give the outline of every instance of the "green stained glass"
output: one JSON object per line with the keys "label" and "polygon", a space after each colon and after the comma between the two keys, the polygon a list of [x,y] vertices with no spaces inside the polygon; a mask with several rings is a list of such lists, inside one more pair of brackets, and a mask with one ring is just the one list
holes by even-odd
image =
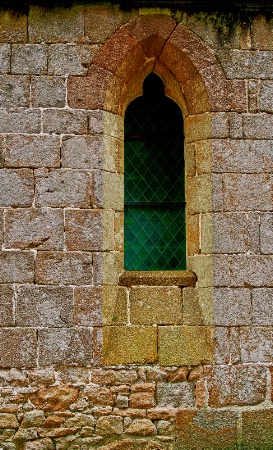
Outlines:
{"label": "green stained glass", "polygon": [[180,108],[171,100],[164,95],[164,86],[161,80],[155,74],[151,74],[145,79],[143,87],[143,96],[136,99],[128,106],[125,116],[125,270],[171,270],[186,269],[185,209],[183,139],[183,122]]}

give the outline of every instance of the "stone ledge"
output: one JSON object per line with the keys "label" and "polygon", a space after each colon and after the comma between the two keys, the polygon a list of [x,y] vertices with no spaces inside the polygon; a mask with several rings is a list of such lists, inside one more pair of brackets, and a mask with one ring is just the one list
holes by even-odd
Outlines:
{"label": "stone ledge", "polygon": [[119,284],[123,286],[143,285],[152,286],[178,286],[185,287],[189,286],[194,287],[196,284],[197,279],[195,274],[187,269],[183,271],[125,271],[120,275],[119,280]]}

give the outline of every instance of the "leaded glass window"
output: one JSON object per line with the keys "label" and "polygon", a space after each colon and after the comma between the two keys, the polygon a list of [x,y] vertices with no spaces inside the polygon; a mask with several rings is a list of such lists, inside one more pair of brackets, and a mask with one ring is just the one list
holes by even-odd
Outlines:
{"label": "leaded glass window", "polygon": [[125,270],[182,270],[186,268],[185,204],[184,156],[183,147],[183,120],[181,111],[177,104],[165,95],[163,82],[156,74],[152,73],[145,78],[143,85],[143,95],[130,103],[125,114],[125,203],[124,207],[125,223],[124,231],[125,235]]}

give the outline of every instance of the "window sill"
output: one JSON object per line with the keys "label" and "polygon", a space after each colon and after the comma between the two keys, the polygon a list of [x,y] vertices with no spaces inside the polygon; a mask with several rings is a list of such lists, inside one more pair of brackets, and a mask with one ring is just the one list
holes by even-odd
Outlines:
{"label": "window sill", "polygon": [[195,287],[197,279],[195,274],[187,269],[183,271],[125,271],[120,275],[119,280],[119,284],[123,286],[143,285],[150,286],[170,286],[191,287]]}

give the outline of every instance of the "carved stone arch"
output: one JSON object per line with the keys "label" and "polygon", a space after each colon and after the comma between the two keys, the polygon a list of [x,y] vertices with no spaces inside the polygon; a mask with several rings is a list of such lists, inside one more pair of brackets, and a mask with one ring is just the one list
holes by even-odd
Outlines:
{"label": "carved stone arch", "polygon": [[[215,283],[213,223],[213,212],[221,210],[222,178],[213,173],[212,143],[214,138],[226,139],[229,135],[229,111],[239,112],[246,111],[246,93],[244,81],[227,79],[211,48],[183,24],[178,24],[171,18],[161,15],[144,15],[132,20],[118,30],[99,50],[85,77],[71,77],[68,81],[68,101],[71,108],[90,110],[89,132],[93,134],[102,133],[101,166],[94,171],[94,206],[104,209],[101,251],[94,255],[95,276],[93,281],[101,290],[102,339],[98,339],[97,345],[100,349],[103,363],[107,365],[157,362],[164,365],[196,364],[212,362],[213,356],[213,287]],[[158,334],[156,327],[150,326],[127,325],[129,297],[124,296],[118,277],[123,271],[123,156],[123,118],[126,107],[135,97],[141,95],[143,80],[153,70],[164,81],[166,94],[178,103],[184,115],[185,131],[186,192],[187,204],[187,252],[188,268],[197,274],[198,284],[178,284],[178,286],[188,286],[187,297],[191,304],[196,306],[198,313],[194,313],[186,325],[163,327]],[[109,231],[114,224],[114,238]],[[182,344],[189,338],[190,346]],[[200,235],[206,245],[201,244]],[[168,283],[166,277],[161,284]]]}

